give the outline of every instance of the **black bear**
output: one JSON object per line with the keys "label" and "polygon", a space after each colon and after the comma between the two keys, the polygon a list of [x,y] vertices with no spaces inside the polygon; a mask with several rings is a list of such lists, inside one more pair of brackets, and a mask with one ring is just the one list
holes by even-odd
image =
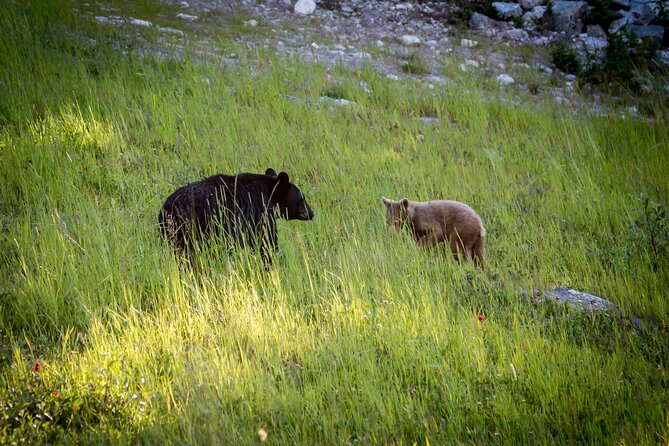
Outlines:
{"label": "black bear", "polygon": [[307,203],[302,193],[294,184],[290,183],[288,175],[284,172],[278,174],[269,167],[264,175],[247,173],[232,175],[217,174],[179,188],[167,198],[159,215],[159,223],[162,234],[182,253],[188,253],[192,248],[194,243],[203,242],[211,235],[222,236],[230,248],[234,245],[249,246],[255,249],[259,248],[266,262],[271,262],[271,250],[277,247],[276,215],[287,220],[312,220],[314,213]]}

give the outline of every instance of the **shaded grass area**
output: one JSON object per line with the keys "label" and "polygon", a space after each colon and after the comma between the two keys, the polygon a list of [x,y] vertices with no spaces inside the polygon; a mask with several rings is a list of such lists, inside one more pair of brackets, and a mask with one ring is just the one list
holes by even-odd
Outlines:
{"label": "shaded grass area", "polygon": [[[320,67],[276,58],[267,51],[241,52],[237,65],[124,54],[112,46],[117,32],[82,21],[59,5],[9,6],[0,11],[0,25],[8,37],[0,42],[0,169],[4,179],[0,194],[0,359],[0,437],[3,441],[253,443],[262,427],[276,443],[506,443],[624,442],[640,444],[668,441],[667,267],[638,233],[638,194],[667,205],[667,124],[569,115],[559,108],[537,109],[482,100],[491,94],[477,79],[459,79],[458,89],[436,90],[390,81],[366,68],[354,73],[339,69],[336,83]],[[177,261],[158,237],[157,212],[165,197],[178,186],[216,172],[264,171],[269,166],[289,172],[318,215],[312,223],[280,223],[280,256],[267,272],[256,255],[211,247],[192,268]],[[443,198],[465,201],[479,211],[488,231],[486,272],[454,263],[445,251],[420,251],[407,235],[389,238],[384,229],[381,195],[419,199]],[[553,288],[560,283],[609,298],[621,308],[621,316],[587,315],[531,301],[531,290]],[[338,92],[358,105],[337,109],[317,102],[322,92]],[[626,322],[632,313],[655,322],[638,332]],[[439,117],[441,126],[423,126],[419,116]],[[371,93],[357,87],[363,79]]]}

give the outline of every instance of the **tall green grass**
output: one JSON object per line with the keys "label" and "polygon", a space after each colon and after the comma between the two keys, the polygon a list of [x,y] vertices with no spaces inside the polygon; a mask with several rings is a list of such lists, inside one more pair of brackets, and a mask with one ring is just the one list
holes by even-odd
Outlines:
{"label": "tall green grass", "polygon": [[[432,90],[414,82],[391,82],[367,67],[354,73],[340,68],[328,75],[322,67],[278,58],[269,51],[239,51],[237,66],[187,55],[181,60],[119,51],[114,43],[123,31],[100,28],[57,4],[9,4],[0,11],[0,79],[2,95],[0,102],[0,275],[0,437],[1,441],[246,444],[257,442],[262,427],[276,444],[386,443],[663,443],[669,438],[667,265],[633,237],[640,193],[665,206],[669,198],[667,123],[570,113],[561,107],[505,106],[494,98],[511,94],[488,88],[480,78],[456,77],[460,87]],[[254,253],[213,248],[190,266],[178,261],[158,236],[157,213],[165,197],[178,186],[216,172],[262,172],[269,166],[287,171],[318,215],[312,222],[281,222],[277,258],[268,270]],[[420,200],[441,198],[465,201],[478,210],[488,231],[486,271],[455,263],[445,251],[421,251],[407,234],[391,237],[384,229],[382,195]],[[550,289],[563,284],[606,297],[620,307],[621,315],[582,314],[531,300],[533,289]],[[336,108],[318,102],[321,93],[336,90],[356,105]],[[418,118],[425,115],[440,117],[441,126],[424,126]],[[645,321],[641,332],[627,323],[633,313]],[[42,371],[29,370],[39,359]]]}

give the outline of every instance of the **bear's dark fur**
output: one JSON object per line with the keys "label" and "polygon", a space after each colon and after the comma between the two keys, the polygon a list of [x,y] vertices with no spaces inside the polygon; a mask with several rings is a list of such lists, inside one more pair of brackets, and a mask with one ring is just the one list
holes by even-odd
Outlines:
{"label": "bear's dark fur", "polygon": [[205,243],[211,235],[222,236],[227,242],[229,247],[236,245],[258,248],[266,261],[271,261],[270,251],[277,247],[276,216],[286,219],[311,220],[314,214],[301,192],[294,184],[290,183],[288,175],[284,172],[277,174],[271,167],[263,175],[247,173],[232,175],[219,174],[191,183],[176,190],[167,198],[159,215],[159,225],[164,236],[182,253],[190,252],[195,243]]}

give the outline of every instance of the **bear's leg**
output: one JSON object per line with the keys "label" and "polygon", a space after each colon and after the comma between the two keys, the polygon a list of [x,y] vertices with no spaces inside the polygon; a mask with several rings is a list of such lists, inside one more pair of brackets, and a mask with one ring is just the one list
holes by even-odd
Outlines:
{"label": "bear's leg", "polygon": [[483,238],[479,235],[473,247],[473,258],[475,266],[484,269],[484,265],[483,262],[484,258],[483,245]]}
{"label": "bear's leg", "polygon": [[430,234],[426,234],[421,236],[420,236],[417,241],[418,245],[422,247],[429,248],[436,246],[438,242],[438,240],[434,235]]}
{"label": "bear's leg", "polygon": [[466,257],[466,252],[463,244],[460,238],[456,232],[452,232],[449,238],[449,242],[450,248],[455,260],[459,262],[461,254]]}

